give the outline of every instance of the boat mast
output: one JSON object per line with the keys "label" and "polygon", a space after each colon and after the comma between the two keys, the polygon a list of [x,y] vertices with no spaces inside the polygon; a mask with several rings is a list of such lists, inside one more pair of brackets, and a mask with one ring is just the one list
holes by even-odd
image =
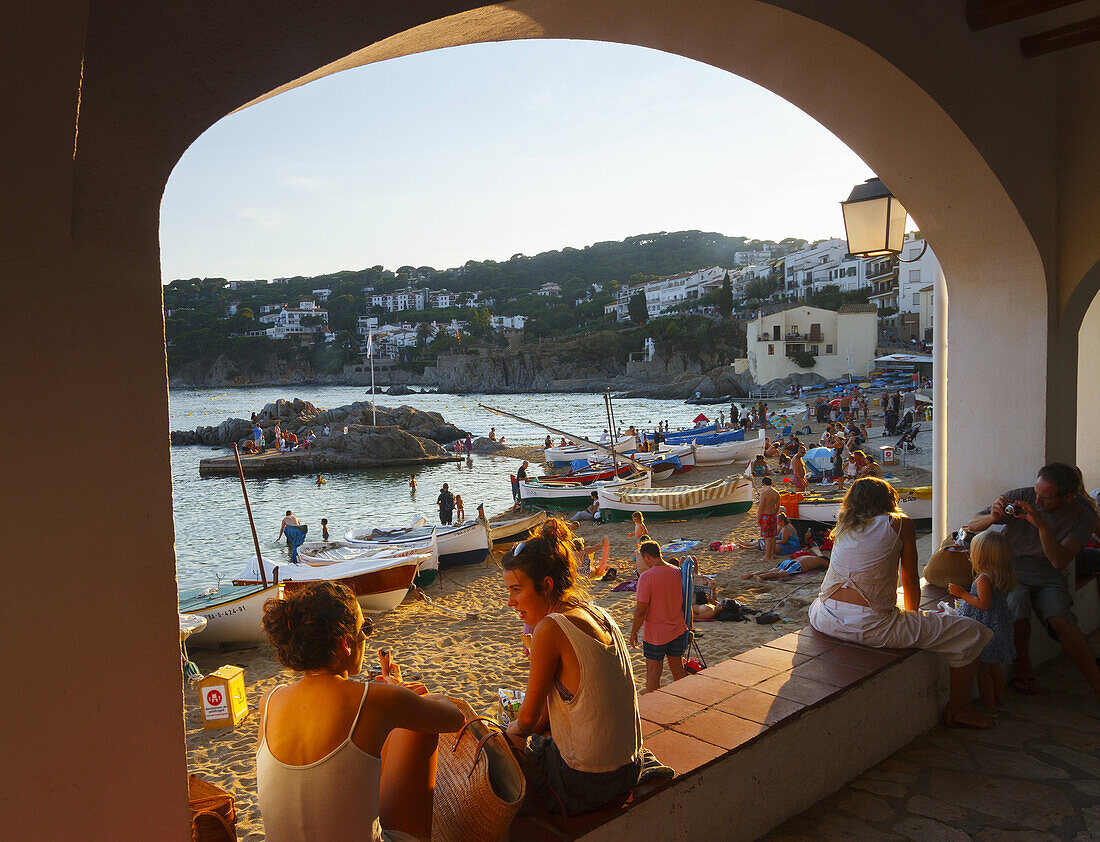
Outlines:
{"label": "boat mast", "polygon": [[250,505],[244,478],[243,469],[237,445],[234,442],[233,449],[236,461],[247,513],[255,548],[262,584],[265,589],[268,585],[266,575],[253,516]]}
{"label": "boat mast", "polygon": [[614,477],[618,478],[618,459],[616,449],[616,439],[613,415],[611,407],[611,399],[609,389],[605,389],[605,408],[609,425],[609,434],[612,446],[612,454]]}
{"label": "boat mast", "polygon": [[377,426],[376,416],[375,395],[375,383],[372,341],[372,328],[368,327],[368,340],[367,351],[370,362],[371,378],[371,394],[372,416],[372,426]]}

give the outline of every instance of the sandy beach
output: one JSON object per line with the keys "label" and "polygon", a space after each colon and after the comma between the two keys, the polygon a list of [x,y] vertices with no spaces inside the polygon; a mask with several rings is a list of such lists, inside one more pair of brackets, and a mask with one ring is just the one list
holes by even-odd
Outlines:
{"label": "sandy beach", "polygon": [[[396,610],[375,617],[375,632],[367,651],[390,648],[401,665],[406,679],[424,682],[430,689],[463,698],[479,713],[495,717],[497,688],[524,688],[528,667],[520,643],[521,623],[507,604],[500,569],[494,559],[484,565],[447,571],[426,592],[436,605],[407,598]],[[824,573],[803,574],[785,582],[743,581],[740,576],[764,568],[759,551],[736,549],[736,541],[757,538],[755,507],[741,516],[648,524],[651,537],[663,544],[680,538],[701,541],[693,551],[701,573],[716,576],[718,598],[735,598],[748,608],[775,610],[783,619],[772,626],[752,622],[710,622],[697,625],[700,648],[706,661],[713,664],[806,625],[806,609],[812,601]],[[254,755],[258,737],[257,704],[265,692],[280,683],[294,681],[295,674],[279,666],[270,647],[242,649],[194,650],[189,653],[204,674],[230,663],[244,668],[251,715],[236,728],[203,731],[197,691],[189,686],[185,692],[185,720],[189,770],[229,790],[236,798],[238,835],[243,841],[265,838],[256,799]],[[628,524],[585,524],[576,532],[591,546],[610,536],[612,566],[630,576],[634,546]],[[612,592],[617,582],[590,582],[587,589],[593,601],[608,610],[628,635],[634,606],[634,592]],[[930,441],[921,460],[910,460],[910,467],[890,466],[898,485],[930,485]],[[701,484],[732,474],[732,466],[697,469],[667,484]],[[632,650],[636,683],[645,675],[641,648]],[[733,552],[710,552],[711,541],[732,542]],[[447,608],[461,615],[476,614],[478,619],[462,619],[441,609]],[[526,447],[520,458],[537,459]],[[869,448],[889,441],[872,438]]]}

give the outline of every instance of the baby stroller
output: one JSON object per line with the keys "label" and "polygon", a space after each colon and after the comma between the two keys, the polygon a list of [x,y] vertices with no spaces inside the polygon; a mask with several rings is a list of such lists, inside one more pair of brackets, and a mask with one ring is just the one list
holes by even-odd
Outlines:
{"label": "baby stroller", "polygon": [[911,427],[904,433],[895,446],[895,450],[901,451],[902,450],[914,451],[918,453],[922,453],[923,449],[915,444],[915,439],[920,431],[920,425]]}
{"label": "baby stroller", "polygon": [[897,412],[887,408],[884,413],[884,435],[891,436],[898,434],[898,416]]}

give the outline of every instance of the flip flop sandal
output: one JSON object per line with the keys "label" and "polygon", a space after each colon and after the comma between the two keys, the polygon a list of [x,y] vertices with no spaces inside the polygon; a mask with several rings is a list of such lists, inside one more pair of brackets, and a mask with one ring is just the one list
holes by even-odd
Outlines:
{"label": "flip flop sandal", "polygon": [[603,576],[602,575],[601,581],[614,581],[618,579],[617,568],[609,568]]}
{"label": "flip flop sandal", "polygon": [[1038,693],[1037,681],[1033,678],[1023,679],[1013,678],[1012,683],[1013,689],[1022,694],[1027,695],[1034,695]]}

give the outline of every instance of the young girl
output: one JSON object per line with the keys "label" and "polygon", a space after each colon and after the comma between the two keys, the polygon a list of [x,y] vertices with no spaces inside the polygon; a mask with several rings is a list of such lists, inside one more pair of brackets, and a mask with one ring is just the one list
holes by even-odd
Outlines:
{"label": "young girl", "polygon": [[455,503],[457,519],[457,523],[461,524],[465,522],[464,504],[461,495],[455,495]]}
{"label": "young girl", "polygon": [[1007,596],[1016,586],[1016,579],[1011,561],[1011,549],[1008,541],[1003,534],[986,531],[973,538],[970,549],[971,566],[976,575],[969,593],[955,584],[948,585],[951,595],[962,601],[958,606],[958,614],[976,620],[994,632],[994,636],[981,652],[977,678],[980,697],[986,713],[995,717],[1003,707],[1003,693],[1005,682],[1004,664],[1013,662],[1016,656],[1013,619],[1007,603]]}
{"label": "young girl", "polygon": [[631,514],[634,526],[631,533],[631,537],[635,542],[636,549],[633,558],[637,566],[637,573],[640,575],[647,567],[646,563],[643,561],[637,551],[637,548],[641,543],[649,538],[647,529],[641,512],[635,512]]}

